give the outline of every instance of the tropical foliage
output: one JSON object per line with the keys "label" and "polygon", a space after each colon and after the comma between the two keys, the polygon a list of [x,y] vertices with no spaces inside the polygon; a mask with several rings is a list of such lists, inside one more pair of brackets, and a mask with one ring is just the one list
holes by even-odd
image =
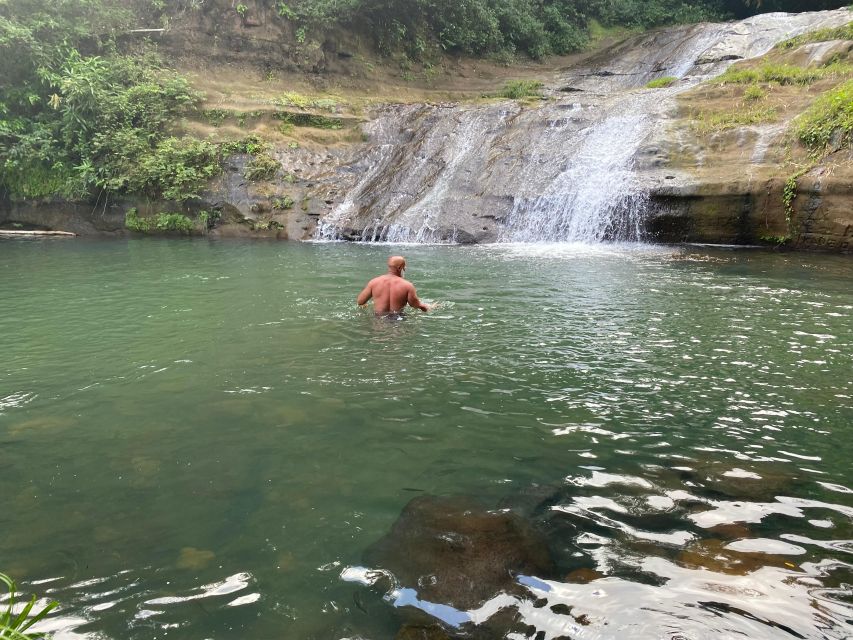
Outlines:
{"label": "tropical foliage", "polygon": [[130,192],[181,200],[192,197],[200,184],[218,170],[215,149],[201,142],[171,136],[174,121],[195,109],[200,99],[185,79],[165,68],[154,54],[121,55],[112,37],[129,24],[130,12],[119,3],[111,4],[101,0],[0,0],[0,75],[5,79],[0,88],[0,184],[14,195],[26,197],[59,196],[78,199],[94,193]]}
{"label": "tropical foliage", "polygon": [[[106,201],[113,194],[132,194],[181,202],[196,197],[205,183],[220,171],[220,156],[235,150],[180,135],[178,122],[198,109],[201,98],[180,75],[168,68],[149,45],[124,37],[132,28],[201,11],[209,21],[238,18],[244,26],[258,8],[273,12],[289,25],[296,45],[307,44],[307,38],[320,41],[336,30],[349,30],[373,39],[379,51],[425,61],[442,51],[505,59],[520,54],[536,58],[578,50],[587,44],[590,25],[641,27],[782,9],[799,10],[842,6],[842,0],[535,0],[259,0],[240,4],[223,0],[0,0],[0,192],[16,198],[58,197]],[[298,114],[288,116],[282,127],[299,126],[298,117],[312,117],[311,127],[341,128],[339,119]],[[248,168],[252,179],[274,174],[276,168],[270,158],[259,157]],[[538,88],[517,83],[506,88],[507,96],[537,95]],[[763,76],[730,81],[755,83],[774,80],[762,69]],[[288,93],[287,100],[296,105],[302,97]],[[805,76],[790,78],[797,83],[814,81]],[[224,113],[207,112],[221,122]],[[838,71],[824,68],[822,75]]]}
{"label": "tropical foliage", "polygon": [[380,50],[387,52],[404,50],[413,58],[422,58],[436,43],[441,49],[477,55],[522,53],[534,58],[576,51],[587,44],[589,24],[593,21],[606,26],[646,27],[730,17],[741,17],[767,11],[800,11],[845,6],[843,0],[275,0],[279,16],[298,24],[304,39],[305,30],[316,32],[327,30],[330,25],[348,26],[373,35]]}
{"label": "tropical foliage", "polygon": [[0,573],[0,583],[4,584],[9,592],[8,599],[5,603],[5,610],[0,610],[0,640],[39,640],[45,636],[40,633],[26,633],[34,624],[45,617],[51,610],[58,606],[58,602],[50,602],[37,612],[33,611],[37,602],[35,595],[21,606],[19,611],[16,611],[17,595],[16,583],[7,575]]}

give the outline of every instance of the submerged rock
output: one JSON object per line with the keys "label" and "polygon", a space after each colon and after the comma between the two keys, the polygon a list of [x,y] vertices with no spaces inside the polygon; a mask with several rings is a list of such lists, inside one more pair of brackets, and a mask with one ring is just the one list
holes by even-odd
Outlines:
{"label": "submerged rock", "polygon": [[215,557],[215,553],[209,550],[202,550],[191,547],[185,547],[181,549],[179,557],[176,563],[176,567],[180,569],[200,570],[207,566]]}
{"label": "submerged rock", "polygon": [[450,640],[450,637],[444,629],[439,625],[418,626],[416,625],[406,625],[395,635],[395,640]]}
{"label": "submerged rock", "polygon": [[366,551],[365,558],[369,566],[390,570],[403,586],[416,589],[419,600],[449,605],[463,611],[475,608],[499,593],[515,589],[515,575],[526,574],[542,577],[551,574],[553,566],[545,540],[522,519],[513,513],[489,511],[465,499],[421,496],[408,503],[389,533]]}
{"label": "submerged rock", "polygon": [[721,574],[741,576],[747,575],[765,567],[779,567],[793,570],[797,569],[797,565],[789,559],[780,555],[755,551],[741,551],[731,548],[731,544],[719,539],[707,539],[697,541],[689,545],[676,557],[676,563],[686,568],[695,569],[704,569]]}

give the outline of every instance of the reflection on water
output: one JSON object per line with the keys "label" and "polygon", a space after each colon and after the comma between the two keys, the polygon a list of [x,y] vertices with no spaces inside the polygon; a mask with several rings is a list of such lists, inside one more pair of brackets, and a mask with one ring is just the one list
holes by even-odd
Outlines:
{"label": "reflection on water", "polygon": [[[382,271],[387,247],[190,241],[45,242],[0,241],[0,300],[0,486],[4,496],[0,564],[30,591],[63,603],[42,627],[60,638],[394,638],[402,627],[444,621],[447,633],[487,638],[746,637],[844,638],[850,636],[853,533],[850,456],[853,266],[843,258],[640,246],[522,245],[405,248],[413,281],[435,312],[390,322],[354,307],[354,296],[368,278]],[[535,575],[519,570],[477,603],[437,597],[451,572],[439,558],[471,558],[488,567],[488,545],[466,548],[465,524],[443,519],[434,556],[395,535],[404,509],[416,496],[462,496],[487,514],[511,514],[543,540],[549,559]],[[386,555],[366,553],[382,538]]]}

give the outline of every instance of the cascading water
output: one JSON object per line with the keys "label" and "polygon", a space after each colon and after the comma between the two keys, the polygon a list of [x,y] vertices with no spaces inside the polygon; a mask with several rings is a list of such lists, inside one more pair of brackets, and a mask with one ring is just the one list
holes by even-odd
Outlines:
{"label": "cascading water", "polygon": [[[665,167],[640,166],[642,153],[674,108],[674,96],[723,71],[735,61],[764,54],[778,42],[810,30],[843,24],[852,19],[849,10],[795,14],[766,14],[737,23],[696,25],[646,34],[620,44],[586,61],[583,66],[571,70],[549,89],[543,105],[530,109],[513,102],[475,106],[445,105],[394,106],[385,108],[366,132],[374,142],[363,157],[353,165],[352,172],[358,176],[343,202],[320,222],[317,238],[401,242],[598,242],[612,240],[642,240],[650,188],[668,178]],[[668,89],[643,89],[649,80],[670,75],[680,80]]]}
{"label": "cascading water", "polygon": [[598,242],[606,239],[635,240],[641,238],[641,220],[646,198],[645,193],[633,183],[632,160],[648,129],[647,115],[635,114],[608,118],[576,134],[575,140],[567,141],[566,168],[546,189],[544,193],[534,199],[520,198],[516,200],[500,240],[520,242],[563,241]]}
{"label": "cascading water", "polygon": [[[449,239],[442,237],[441,232],[433,222],[446,202],[451,189],[451,179],[465,162],[469,154],[477,154],[487,140],[489,132],[481,110],[461,111],[458,126],[452,139],[448,141],[443,169],[417,202],[395,219],[378,218],[368,236],[373,241],[431,243]],[[505,114],[501,113],[498,118],[505,119]],[[450,241],[456,240],[451,236]],[[420,158],[425,162],[427,158]]]}

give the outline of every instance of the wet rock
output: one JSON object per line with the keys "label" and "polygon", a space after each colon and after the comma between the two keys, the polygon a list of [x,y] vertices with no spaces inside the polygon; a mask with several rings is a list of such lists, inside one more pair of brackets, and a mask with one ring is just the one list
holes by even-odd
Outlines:
{"label": "wet rock", "polygon": [[395,640],[450,640],[450,637],[445,630],[441,626],[437,625],[420,626],[414,625],[406,625],[395,635]]}
{"label": "wet rock", "polygon": [[508,509],[527,518],[546,512],[550,506],[560,501],[564,496],[564,487],[556,485],[532,483],[501,499],[498,505],[500,509]]}
{"label": "wet rock", "polygon": [[730,543],[717,539],[704,539],[691,544],[675,558],[678,565],[693,569],[706,569],[716,573],[743,576],[767,566],[792,569],[797,567],[789,559],[776,555],[754,552],[739,552],[725,547]]}
{"label": "wet rock", "polygon": [[416,589],[420,600],[450,605],[460,610],[471,610],[501,592],[515,589],[515,575],[522,574],[547,577],[553,569],[545,541],[520,516],[507,512],[491,512],[465,499],[421,496],[409,502],[388,534],[365,552],[365,559],[369,566],[386,569],[396,576],[402,586]]}
{"label": "wet rock", "polygon": [[710,493],[711,497],[739,500],[764,501],[774,501],[776,496],[794,494],[803,482],[803,478],[792,468],[775,464],[753,464],[744,469],[726,464],[710,464],[697,467],[693,475],[693,481]]}
{"label": "wet rock", "polygon": [[586,584],[605,577],[602,573],[590,568],[582,568],[571,571],[565,578],[565,582],[577,584]]}

